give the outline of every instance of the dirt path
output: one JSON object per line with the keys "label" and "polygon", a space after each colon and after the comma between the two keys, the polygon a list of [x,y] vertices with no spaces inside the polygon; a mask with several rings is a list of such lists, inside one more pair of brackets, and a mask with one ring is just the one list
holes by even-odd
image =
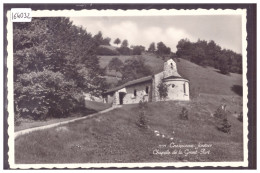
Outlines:
{"label": "dirt path", "polygon": [[55,123],[47,125],[31,128],[15,132],[14,134],[14,138],[15,138],[22,135],[30,133],[35,131],[42,130],[54,127],[61,125],[67,124],[73,122],[80,120],[91,118],[99,114],[107,112],[112,110],[116,108],[118,108],[121,106],[117,106],[115,107],[111,107],[102,111],[96,113],[83,117],[77,118],[70,120],[57,123]]}

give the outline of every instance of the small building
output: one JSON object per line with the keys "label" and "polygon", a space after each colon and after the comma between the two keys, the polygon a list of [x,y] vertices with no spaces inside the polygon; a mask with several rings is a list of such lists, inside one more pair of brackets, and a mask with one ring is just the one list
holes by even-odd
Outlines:
{"label": "small building", "polygon": [[[189,93],[189,80],[183,78],[178,74],[177,69],[176,63],[171,59],[170,59],[164,63],[164,67],[163,71],[154,75],[149,76],[130,81],[122,85],[115,88],[110,89],[103,93],[103,99],[104,103],[111,103],[114,105],[131,104],[138,103],[141,101],[153,102],[165,100],[171,100],[188,101],[190,100]],[[160,98],[160,95],[158,90],[158,86],[161,82],[165,83],[167,87],[168,91],[168,95],[165,99]]]}

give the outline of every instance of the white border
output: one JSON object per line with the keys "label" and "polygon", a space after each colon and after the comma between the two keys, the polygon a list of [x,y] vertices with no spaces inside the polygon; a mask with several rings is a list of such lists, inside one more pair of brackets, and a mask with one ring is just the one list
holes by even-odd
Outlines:
{"label": "white border", "polygon": [[210,166],[214,167],[221,166],[221,167],[225,166],[240,167],[238,166],[247,167],[248,165],[248,119],[247,115],[248,111],[247,107],[248,97],[247,98],[248,93],[247,80],[246,76],[247,72],[247,50],[246,52],[247,45],[246,36],[247,38],[246,27],[246,9],[228,10],[222,10],[220,9],[216,10],[212,9],[208,10],[204,9],[190,10],[177,10],[173,9],[169,10],[157,10],[154,9],[150,10],[83,10],[79,11],[69,10],[62,10],[56,11],[42,10],[32,11],[32,17],[58,17],[65,16],[63,17],[80,16],[153,16],[188,15],[242,15],[242,46],[243,68],[243,111],[244,115],[243,134],[244,161],[240,162],[176,162],[172,163],[168,162],[158,163],[119,163],[77,164],[15,164],[14,153],[14,115],[13,92],[13,31],[12,22],[10,22],[10,11],[8,11],[7,16],[8,19],[7,24],[7,37],[8,43],[7,47],[8,53],[7,61],[8,75],[7,73],[8,79],[7,83],[8,91],[8,113],[9,111],[8,124],[9,124],[8,131],[9,138],[8,140],[9,152],[8,152],[10,168],[19,168],[23,169],[36,168],[34,169],[43,168],[87,168],[91,168],[126,167],[130,168],[139,167],[168,167],[166,166],[182,167],[186,166],[191,167],[199,166],[200,167]]}

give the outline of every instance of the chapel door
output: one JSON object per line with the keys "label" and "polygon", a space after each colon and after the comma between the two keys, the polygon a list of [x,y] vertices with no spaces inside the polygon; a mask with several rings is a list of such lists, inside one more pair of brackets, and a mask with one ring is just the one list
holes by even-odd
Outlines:
{"label": "chapel door", "polygon": [[120,105],[124,104],[123,101],[123,99],[126,94],[122,92],[119,92],[119,101]]}

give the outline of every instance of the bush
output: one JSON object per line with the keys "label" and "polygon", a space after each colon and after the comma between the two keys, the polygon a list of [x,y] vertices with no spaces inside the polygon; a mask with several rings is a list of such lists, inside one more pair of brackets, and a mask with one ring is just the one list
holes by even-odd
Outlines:
{"label": "bush", "polygon": [[42,71],[44,72],[33,72],[21,75],[18,82],[15,82],[15,104],[17,108],[16,111],[16,116],[26,117],[30,117],[34,119],[45,119],[50,116],[55,117],[63,117],[67,116],[69,112],[76,108],[78,106],[78,102],[75,97],[77,93],[76,88],[74,82],[65,80],[65,77],[59,72],[54,72],[47,70]]}
{"label": "bush", "polygon": [[221,73],[226,75],[229,74],[229,67],[226,63],[222,63],[219,67],[219,69]]}
{"label": "bush", "polygon": [[241,112],[237,118],[240,122],[243,122],[243,112]]}
{"label": "bush", "polygon": [[148,105],[146,101],[145,102],[143,97],[143,101],[140,101],[138,105],[139,109],[142,110],[146,110],[148,107]]}
{"label": "bush", "polygon": [[180,116],[180,119],[184,120],[188,120],[188,110],[184,107],[183,106],[182,111],[179,116]]}
{"label": "bush", "polygon": [[231,125],[228,121],[227,119],[223,119],[217,127],[217,129],[225,133],[230,133],[231,129]]}
{"label": "bush", "polygon": [[139,110],[137,125],[142,128],[147,128],[148,126],[148,121],[146,117],[146,110],[148,107],[147,102],[143,101],[140,101],[138,106]]}
{"label": "bush", "polygon": [[230,133],[231,129],[231,125],[228,121],[227,116],[226,105],[221,105],[216,111],[214,115],[217,119],[216,124],[218,130],[223,132],[226,133]]}
{"label": "bush", "polygon": [[226,105],[221,105],[216,111],[214,115],[216,118],[225,119],[227,119]]}

